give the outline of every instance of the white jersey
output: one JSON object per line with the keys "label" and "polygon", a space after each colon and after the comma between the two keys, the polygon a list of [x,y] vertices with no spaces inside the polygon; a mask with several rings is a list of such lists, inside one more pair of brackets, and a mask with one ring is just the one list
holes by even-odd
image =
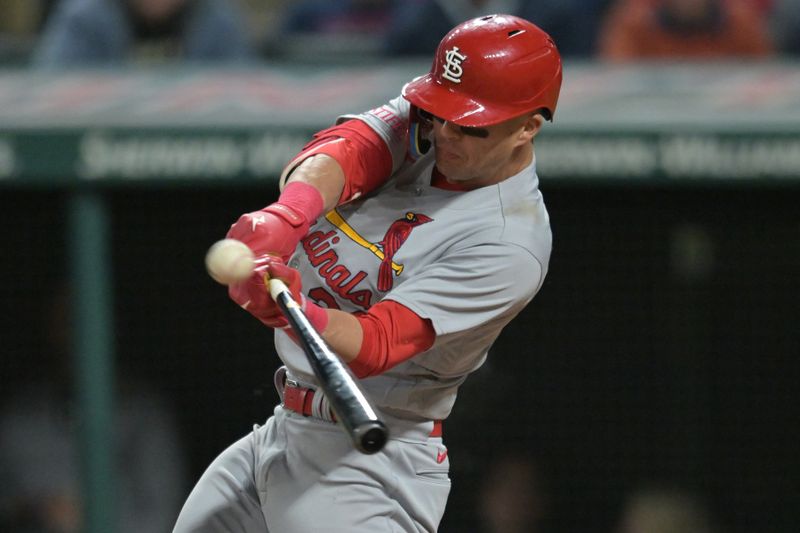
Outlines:
{"label": "white jersey", "polygon": [[[362,387],[378,409],[399,417],[414,419],[445,419],[450,413],[460,384],[485,361],[487,352],[505,325],[529,303],[541,286],[547,272],[552,242],[549,218],[538,185],[534,162],[521,172],[497,184],[465,192],[443,190],[430,185],[434,163],[433,150],[414,162],[407,158],[406,134],[409,103],[400,97],[389,104],[355,117],[367,123],[387,142],[393,158],[393,176],[381,189],[337,208],[315,222],[289,262],[301,272],[304,294],[319,304],[351,312],[364,311],[383,299],[393,300],[431,322],[437,335],[433,347],[377,376],[361,379]],[[277,351],[291,374],[304,382],[316,383],[304,353],[282,330],[275,333]]]}

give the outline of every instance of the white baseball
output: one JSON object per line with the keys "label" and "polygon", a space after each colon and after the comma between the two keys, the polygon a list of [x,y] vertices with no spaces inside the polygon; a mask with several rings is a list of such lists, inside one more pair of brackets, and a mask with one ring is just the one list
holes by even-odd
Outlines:
{"label": "white baseball", "polygon": [[211,246],[206,255],[205,262],[208,273],[215,280],[225,286],[245,280],[250,276],[254,268],[254,255],[250,248],[240,241],[233,239],[223,239]]}

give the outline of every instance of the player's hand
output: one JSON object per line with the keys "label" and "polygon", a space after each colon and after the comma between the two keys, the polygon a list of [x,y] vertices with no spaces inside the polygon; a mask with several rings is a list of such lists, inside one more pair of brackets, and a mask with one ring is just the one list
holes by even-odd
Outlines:
{"label": "player's hand", "polygon": [[310,225],[306,216],[289,206],[276,202],[259,211],[243,214],[231,227],[226,237],[238,240],[246,244],[254,253],[257,257],[269,254],[282,258],[284,262],[288,262],[299,242],[306,234]]}
{"label": "player's hand", "polygon": [[251,277],[241,283],[229,285],[229,295],[235,302],[266,325],[272,328],[286,328],[289,324],[270,295],[268,284],[269,278],[277,278],[285,283],[296,302],[301,303],[305,301],[301,291],[302,287],[300,273],[295,269],[288,266],[279,258],[275,256],[266,255],[259,257],[255,260],[256,267]]}

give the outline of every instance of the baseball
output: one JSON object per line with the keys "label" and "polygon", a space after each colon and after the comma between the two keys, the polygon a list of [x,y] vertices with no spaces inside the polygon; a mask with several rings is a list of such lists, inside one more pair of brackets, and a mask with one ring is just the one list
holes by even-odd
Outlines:
{"label": "baseball", "polygon": [[233,239],[223,239],[211,246],[206,255],[205,262],[208,273],[215,280],[223,285],[227,285],[245,280],[250,276],[254,268],[254,255],[250,248],[240,241]]}

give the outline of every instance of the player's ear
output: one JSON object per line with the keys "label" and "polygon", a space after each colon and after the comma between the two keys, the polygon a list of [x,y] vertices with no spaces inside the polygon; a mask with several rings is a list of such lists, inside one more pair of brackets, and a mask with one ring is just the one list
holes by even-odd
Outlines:
{"label": "player's ear", "polygon": [[531,143],[541,128],[544,122],[544,117],[540,114],[535,112],[521,117],[522,123],[517,122],[518,128],[516,132],[517,138],[517,143],[520,145]]}
{"label": "player's ear", "polygon": [[535,112],[528,115],[527,119],[524,124],[523,129],[523,135],[529,136],[527,140],[532,140],[538,134],[541,129],[543,125],[545,120],[543,116],[539,112]]}

